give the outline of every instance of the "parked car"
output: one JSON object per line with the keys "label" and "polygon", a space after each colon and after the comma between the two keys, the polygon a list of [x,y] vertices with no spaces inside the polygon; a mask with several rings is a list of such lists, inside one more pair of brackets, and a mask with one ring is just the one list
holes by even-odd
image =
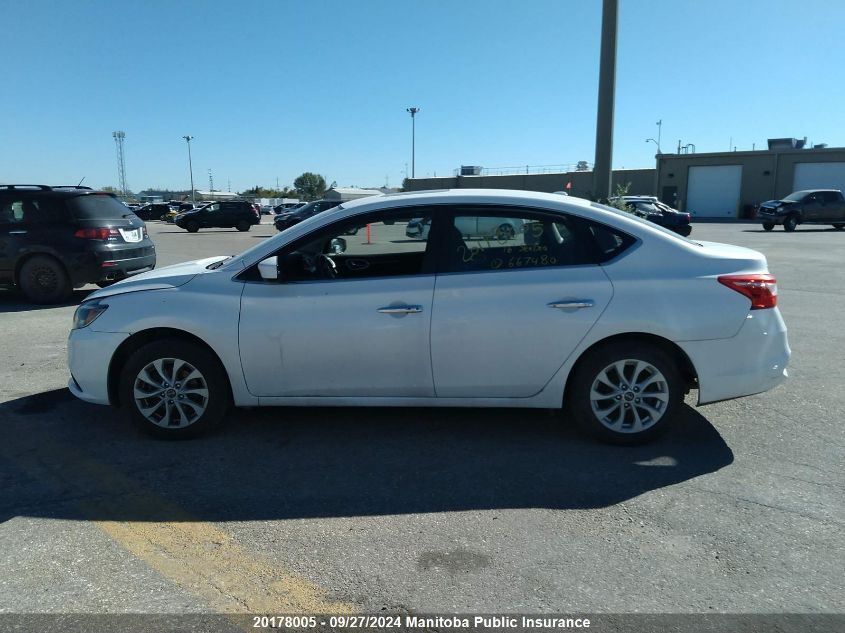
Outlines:
{"label": "parked car", "polygon": [[274,226],[278,231],[282,231],[308,218],[340,205],[342,201],[336,200],[318,200],[306,204],[296,209],[288,211],[284,211],[273,218]]}
{"label": "parked car", "polygon": [[[86,402],[122,406],[142,429],[170,439],[196,435],[221,422],[230,406],[446,406],[555,408],[605,440],[620,443],[643,442],[675,424],[686,392],[695,387],[701,404],[763,392],[783,382],[790,354],[785,326],[777,307],[776,283],[761,252],[725,244],[692,241],[630,214],[581,199],[534,192],[466,189],[381,196],[348,202],[336,213],[316,215],[234,257],[213,257],[163,268],[94,293],[77,310],[68,343],[69,389]],[[495,218],[504,223],[518,221],[524,229],[505,243],[465,240],[460,224],[487,225]],[[415,218],[430,218],[428,240],[407,242],[398,226]],[[368,226],[370,240],[346,240],[347,231]]]}
{"label": "parked car", "polygon": [[780,200],[770,200],[759,205],[757,212],[757,218],[761,221],[763,229],[770,232],[776,225],[783,225],[784,230],[788,232],[794,231],[799,224],[831,225],[838,230],[845,228],[845,198],[840,190],[827,189],[797,191]]}
{"label": "parked car", "polygon": [[155,248],[148,236],[145,224],[112,194],[92,190],[86,187],[53,187],[42,185],[0,185],[0,284],[19,288],[28,299],[35,303],[57,303],[68,299],[73,289],[93,282],[102,286],[135,274],[152,270],[156,262]]}
{"label": "parked car", "polygon": [[137,216],[146,221],[155,220],[163,220],[170,211],[169,205],[165,203],[149,203],[138,208],[134,212]]}
{"label": "parked car", "polygon": [[246,201],[239,201],[235,200],[211,203],[200,208],[178,214],[173,220],[176,225],[190,232],[196,232],[201,228],[236,228],[240,231],[248,231],[253,225],[260,224],[260,216],[256,206]]}
{"label": "parked car", "polygon": [[622,198],[629,209],[640,217],[671,230],[685,237],[689,236],[692,231],[690,213],[681,212],[661,202],[655,196],[623,196]]}
{"label": "parked car", "polygon": [[261,215],[273,215],[274,213],[274,208],[270,205],[262,205],[260,209]]}
{"label": "parked car", "polygon": [[[505,241],[514,239],[524,228],[522,220],[517,218],[503,218],[499,217],[485,218],[472,218],[466,217],[456,219],[455,226],[464,238],[471,239],[489,239]],[[431,224],[431,218],[414,218],[409,221],[406,227],[406,236],[413,239],[427,240]]]}
{"label": "parked car", "polygon": [[282,213],[303,207],[308,203],[305,202],[287,202],[274,206],[273,209],[275,214],[279,214]]}

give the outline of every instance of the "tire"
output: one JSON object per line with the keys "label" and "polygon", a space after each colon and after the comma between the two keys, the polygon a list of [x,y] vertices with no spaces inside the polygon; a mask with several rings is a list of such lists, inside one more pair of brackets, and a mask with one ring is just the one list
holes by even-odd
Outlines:
{"label": "tire", "polygon": [[762,224],[762,228],[766,231],[770,231],[774,229],[775,224],[770,222],[765,222],[763,223]]}
{"label": "tire", "polygon": [[250,231],[251,225],[248,221],[244,220],[243,220],[239,222],[238,222],[235,228],[239,231],[242,232]]}
{"label": "tire", "polygon": [[684,385],[674,360],[660,348],[636,341],[620,341],[605,344],[596,348],[579,362],[567,391],[566,408],[582,428],[605,443],[633,445],[649,441],[667,430],[671,425],[683,401]]}
{"label": "tire", "polygon": [[18,285],[25,296],[32,302],[38,304],[51,304],[64,302],[69,298],[72,292],[72,284],[62,264],[54,258],[46,255],[38,255],[32,257],[25,262],[19,271]]}
{"label": "tire", "polygon": [[110,286],[114,284],[118,280],[105,280],[107,281],[102,281],[96,282],[96,285],[101,288],[105,288]]}
{"label": "tire", "polygon": [[844,227],[845,229],[845,224],[841,223],[834,223],[832,226],[837,230],[843,230]]}
{"label": "tire", "polygon": [[798,219],[796,215],[791,215],[784,219],[783,227],[786,232],[794,232],[798,224]]}
{"label": "tire", "polygon": [[[131,355],[121,371],[119,388],[120,402],[126,408],[133,423],[147,434],[166,439],[188,439],[210,431],[224,419],[231,403],[229,383],[222,365],[216,356],[201,346],[178,338],[167,338],[146,344]],[[179,381],[187,375],[193,377],[187,382]],[[140,392],[149,392],[150,396],[135,396]]]}
{"label": "tire", "polygon": [[513,239],[515,235],[514,227],[508,224],[501,224],[496,230],[495,238],[499,240],[504,241]]}
{"label": "tire", "polygon": [[185,224],[184,228],[190,233],[194,233],[198,232],[199,228],[199,224],[195,221],[190,221]]}

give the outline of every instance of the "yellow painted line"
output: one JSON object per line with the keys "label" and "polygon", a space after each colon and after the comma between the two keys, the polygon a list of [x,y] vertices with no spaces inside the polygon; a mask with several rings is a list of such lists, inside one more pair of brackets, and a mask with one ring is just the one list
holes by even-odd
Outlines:
{"label": "yellow painted line", "polygon": [[33,478],[51,485],[68,498],[73,498],[83,515],[118,544],[167,579],[174,582],[201,601],[211,612],[239,614],[248,613],[281,614],[353,613],[356,609],[351,604],[332,600],[321,587],[241,547],[232,535],[210,523],[197,520],[178,507],[142,488],[137,482],[111,466],[93,459],[76,448],[56,441],[30,421],[19,430],[25,432],[26,442],[14,439],[22,436],[10,431],[6,434],[9,439],[0,449],[1,454]]}

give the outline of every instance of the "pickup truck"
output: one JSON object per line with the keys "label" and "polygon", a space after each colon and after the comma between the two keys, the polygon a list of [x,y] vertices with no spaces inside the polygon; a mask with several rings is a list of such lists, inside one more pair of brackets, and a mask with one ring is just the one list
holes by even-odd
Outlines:
{"label": "pickup truck", "polygon": [[771,231],[775,225],[781,224],[786,232],[794,231],[799,224],[829,224],[839,231],[845,228],[845,200],[841,191],[830,189],[796,191],[780,200],[770,200],[759,205],[757,212],[757,218],[762,224],[764,230]]}

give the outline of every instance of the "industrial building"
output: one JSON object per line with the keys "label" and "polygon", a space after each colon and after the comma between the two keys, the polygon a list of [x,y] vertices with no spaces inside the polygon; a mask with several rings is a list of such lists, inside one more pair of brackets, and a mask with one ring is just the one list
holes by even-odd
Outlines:
{"label": "industrial building", "polygon": [[[628,194],[655,195],[668,204],[699,218],[750,218],[755,206],[767,200],[780,198],[794,191],[815,188],[831,188],[845,191],[845,148],[829,148],[824,145],[805,147],[806,139],[770,139],[766,150],[701,153],[657,154],[656,169],[613,170],[612,191],[619,184],[629,184]],[[449,188],[486,188],[526,190],[550,192],[563,190],[574,196],[591,199],[593,171],[511,175],[471,175],[482,171],[477,168],[466,168],[453,177],[408,179],[404,185],[407,191]]]}

